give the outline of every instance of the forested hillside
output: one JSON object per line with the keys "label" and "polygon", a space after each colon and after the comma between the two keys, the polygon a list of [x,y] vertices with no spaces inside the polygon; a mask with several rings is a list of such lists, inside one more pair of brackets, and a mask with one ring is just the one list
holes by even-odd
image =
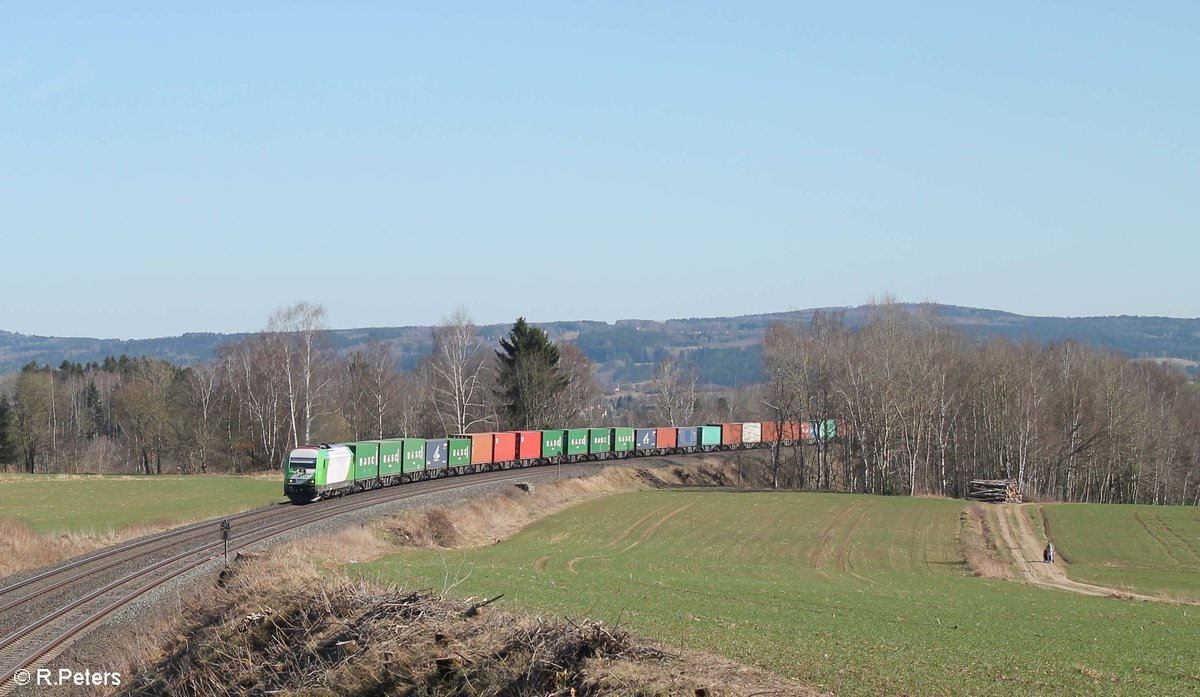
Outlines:
{"label": "forested hillside", "polygon": [[[860,327],[867,318],[866,307],[798,311],[727,318],[696,318],[663,321],[625,320],[612,323],[589,321],[562,321],[539,323],[552,339],[573,341],[598,368],[601,381],[611,384],[630,384],[649,379],[657,363],[670,354],[697,368],[703,383],[719,386],[741,386],[763,380],[761,341],[767,326],[774,323],[797,326],[808,324],[815,312],[838,313],[848,327]],[[1132,358],[1170,358],[1195,376],[1200,357],[1200,319],[1149,317],[1098,317],[1076,318],[1030,317],[1003,312],[934,304],[931,310],[969,337],[979,340],[999,336],[1015,340],[1028,338],[1040,343],[1069,340],[1095,347],[1116,350]],[[210,360],[222,344],[244,340],[247,334],[188,333],[182,336],[134,340],[40,337],[0,331],[0,374],[15,372],[30,362],[53,366],[66,361],[85,363],[123,354],[163,359],[178,365],[189,365]],[[433,326],[338,329],[329,333],[330,344],[344,356],[375,341],[387,345],[403,370],[411,370],[431,348]],[[494,342],[509,328],[506,324],[480,326],[480,337]],[[911,310],[919,306],[903,305]]]}

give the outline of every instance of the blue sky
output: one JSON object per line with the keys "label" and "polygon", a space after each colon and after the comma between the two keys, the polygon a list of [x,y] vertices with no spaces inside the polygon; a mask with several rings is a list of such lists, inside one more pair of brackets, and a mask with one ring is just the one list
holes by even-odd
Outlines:
{"label": "blue sky", "polygon": [[324,304],[333,327],[433,324],[463,306],[479,321],[646,318],[730,315],[860,303],[881,294],[1035,314],[1200,316],[1200,105],[1200,3],[1052,3],[608,3],[358,4],[262,3],[28,5],[0,12],[0,224],[4,275],[0,329],[32,334],[137,338],[190,332],[260,329],[274,309],[301,300]]}

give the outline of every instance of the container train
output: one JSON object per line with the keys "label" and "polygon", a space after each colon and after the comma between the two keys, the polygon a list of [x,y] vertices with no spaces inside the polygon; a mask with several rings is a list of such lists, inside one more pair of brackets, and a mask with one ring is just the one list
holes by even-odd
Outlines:
{"label": "container train", "polygon": [[648,456],[770,447],[775,441],[785,445],[833,441],[846,433],[846,423],[838,419],[807,422],[740,422],[687,427],[610,427],[476,433],[434,438],[397,438],[304,446],[290,450],[285,465],[285,495],[295,503],[305,503],[364,490],[453,475],[541,465]]}

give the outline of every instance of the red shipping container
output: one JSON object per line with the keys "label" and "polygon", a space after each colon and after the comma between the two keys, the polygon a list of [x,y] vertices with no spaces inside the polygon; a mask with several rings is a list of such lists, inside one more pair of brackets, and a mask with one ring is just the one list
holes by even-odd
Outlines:
{"label": "red shipping container", "polygon": [[723,445],[730,444],[740,444],[742,441],[742,423],[727,423],[721,425],[721,442]]}
{"label": "red shipping container", "polygon": [[508,462],[516,460],[516,454],[517,432],[501,432],[493,434],[493,462]]}
{"label": "red shipping container", "polygon": [[536,459],[541,457],[542,442],[542,435],[540,431],[525,431],[517,433],[518,449],[518,458],[522,460],[531,459]]}
{"label": "red shipping container", "polygon": [[660,428],[656,429],[656,448],[672,448],[677,447],[677,429],[672,426],[667,428]]}
{"label": "red shipping container", "polygon": [[804,440],[812,442],[814,439],[812,424],[812,422],[803,422],[801,425],[801,434]]}
{"label": "red shipping container", "polygon": [[488,464],[492,462],[493,446],[493,433],[487,433],[463,434],[451,436],[454,438],[471,438],[471,464]]}

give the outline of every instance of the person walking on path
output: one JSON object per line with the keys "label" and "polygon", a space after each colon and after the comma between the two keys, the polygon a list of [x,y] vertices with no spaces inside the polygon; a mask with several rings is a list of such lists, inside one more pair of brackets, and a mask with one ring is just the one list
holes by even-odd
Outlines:
{"label": "person walking on path", "polygon": [[1047,546],[1047,559],[1048,563],[1054,563],[1055,550],[1054,546],[1051,541]]}

